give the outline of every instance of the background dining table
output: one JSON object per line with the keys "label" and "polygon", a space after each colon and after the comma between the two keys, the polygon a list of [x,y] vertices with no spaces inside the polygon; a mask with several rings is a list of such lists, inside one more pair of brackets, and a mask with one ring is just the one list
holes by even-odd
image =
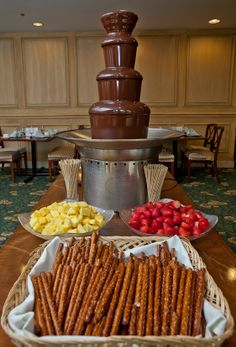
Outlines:
{"label": "background dining table", "polygon": [[[215,228],[207,234],[193,241],[192,244],[202,258],[206,265],[208,270],[223,293],[229,304],[234,320],[236,317],[236,256],[226,244]],[[16,230],[0,252],[0,271],[1,275],[0,298],[0,304],[1,310],[11,288],[21,273],[28,261],[33,250],[41,245],[45,240],[35,236],[26,231],[21,225]],[[184,204],[188,205],[193,203],[189,197],[171,175],[167,174],[162,190],[161,197],[166,198],[178,199]],[[65,197],[65,189],[63,177],[60,175],[50,187],[48,191],[34,207],[38,209],[55,201],[62,201]],[[123,222],[118,216],[115,216],[100,233],[105,236],[113,236],[117,235],[124,236],[135,235]],[[0,346],[9,347],[14,346],[1,327],[0,334]],[[236,335],[234,331],[234,335],[224,342],[223,347],[236,346]],[[80,190],[80,195],[82,198],[82,193]]]}
{"label": "background dining table", "polygon": [[31,155],[32,167],[32,171],[29,176],[23,181],[26,183],[32,180],[35,176],[40,175],[45,175],[45,173],[39,172],[37,168],[37,143],[47,142],[51,141],[56,137],[53,135],[49,135],[51,136],[37,137],[32,136],[28,137],[24,136],[16,137],[1,137],[1,139],[3,142],[8,141],[15,141],[30,142],[31,146]]}

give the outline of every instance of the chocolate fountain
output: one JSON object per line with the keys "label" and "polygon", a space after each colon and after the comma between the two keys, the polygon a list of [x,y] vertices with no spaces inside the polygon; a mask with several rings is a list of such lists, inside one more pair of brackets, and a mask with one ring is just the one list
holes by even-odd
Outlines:
{"label": "chocolate fountain", "polygon": [[123,138],[127,139],[134,138],[146,138],[148,131],[150,109],[144,104],[140,102],[139,103],[142,79],[142,75],[134,69],[135,60],[138,43],[131,35],[138,18],[136,14],[125,11],[119,11],[105,14],[100,18],[108,34],[102,44],[104,53],[106,69],[99,73],[97,76],[99,96],[100,101],[92,105],[89,111],[92,133],[92,138],[110,138]]}
{"label": "chocolate fountain", "polygon": [[103,15],[101,19],[108,34],[102,44],[104,51],[106,69],[99,73],[97,77],[100,101],[92,105],[89,109],[91,125],[91,130],[86,128],[58,133],[57,137],[76,144],[81,157],[82,171],[83,199],[92,205],[105,209],[112,209],[117,211],[145,203],[147,199],[146,183],[143,168],[144,164],[157,162],[158,155],[163,144],[175,140],[184,134],[170,129],[156,128],[148,128],[150,111],[148,107],[139,101],[141,88],[142,76],[134,69],[137,41],[130,36],[138,18],[133,12],[119,11]]}

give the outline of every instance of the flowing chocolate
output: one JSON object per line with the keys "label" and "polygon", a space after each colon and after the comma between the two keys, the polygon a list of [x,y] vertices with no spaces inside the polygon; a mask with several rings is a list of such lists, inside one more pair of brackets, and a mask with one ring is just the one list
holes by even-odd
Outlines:
{"label": "flowing chocolate", "polygon": [[92,105],[89,110],[90,117],[92,138],[102,138],[104,139],[121,138],[147,138],[150,111],[149,107],[139,101],[141,88],[142,78],[141,74],[134,69],[136,52],[138,42],[130,36],[138,19],[137,15],[131,12],[123,11],[118,11],[105,14],[100,18],[108,35],[103,42],[102,47],[104,51],[105,63],[106,69],[99,73],[97,76],[99,96],[100,101]]}

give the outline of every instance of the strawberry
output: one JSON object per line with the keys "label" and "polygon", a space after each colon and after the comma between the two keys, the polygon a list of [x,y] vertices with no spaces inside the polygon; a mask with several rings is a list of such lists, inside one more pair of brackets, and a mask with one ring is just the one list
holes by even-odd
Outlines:
{"label": "strawberry", "polygon": [[177,211],[181,206],[181,205],[180,201],[176,200],[172,201],[172,205]]}
{"label": "strawberry", "polygon": [[131,220],[127,223],[133,228],[139,230],[141,223],[140,225],[140,221],[132,220]]}
{"label": "strawberry", "polygon": [[191,236],[191,232],[187,230],[180,226],[179,229],[179,235],[182,236],[188,237]]}
{"label": "strawberry", "polygon": [[175,226],[174,225],[173,219],[170,217],[166,217],[164,220],[163,226],[165,222],[167,224],[171,227]]}
{"label": "strawberry", "polygon": [[207,219],[205,218],[200,218],[199,221],[198,225],[201,230],[204,231],[208,229],[209,225],[209,223]]}
{"label": "strawberry", "polygon": [[180,225],[180,227],[181,227],[189,231],[191,228],[192,230],[192,226],[189,224],[183,221],[182,221]]}
{"label": "strawberry", "polygon": [[173,211],[169,208],[167,207],[163,207],[161,210],[161,212],[162,216],[167,217],[171,217],[173,215]]}

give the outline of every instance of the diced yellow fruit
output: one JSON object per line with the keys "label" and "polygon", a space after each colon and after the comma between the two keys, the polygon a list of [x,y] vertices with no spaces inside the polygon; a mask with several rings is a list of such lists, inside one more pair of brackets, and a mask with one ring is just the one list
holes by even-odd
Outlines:
{"label": "diced yellow fruit", "polygon": [[59,215],[59,214],[58,210],[50,210],[51,215],[54,217],[58,217]]}
{"label": "diced yellow fruit", "polygon": [[42,224],[46,224],[47,222],[46,218],[44,217],[39,217],[39,223]]}
{"label": "diced yellow fruit", "polygon": [[81,214],[86,217],[90,217],[90,208],[88,207],[81,207],[80,211],[80,215]]}
{"label": "diced yellow fruit", "polygon": [[87,218],[83,218],[82,223],[83,225],[91,223],[90,222],[90,218],[86,217]]}
{"label": "diced yellow fruit", "polygon": [[77,214],[77,212],[72,206],[67,212],[68,215],[73,215]]}
{"label": "diced yellow fruit", "polygon": [[86,207],[89,205],[84,201],[78,201],[77,203],[79,207]]}
{"label": "diced yellow fruit", "polygon": [[86,231],[82,225],[80,223],[77,228],[79,234],[80,233],[85,233]]}

